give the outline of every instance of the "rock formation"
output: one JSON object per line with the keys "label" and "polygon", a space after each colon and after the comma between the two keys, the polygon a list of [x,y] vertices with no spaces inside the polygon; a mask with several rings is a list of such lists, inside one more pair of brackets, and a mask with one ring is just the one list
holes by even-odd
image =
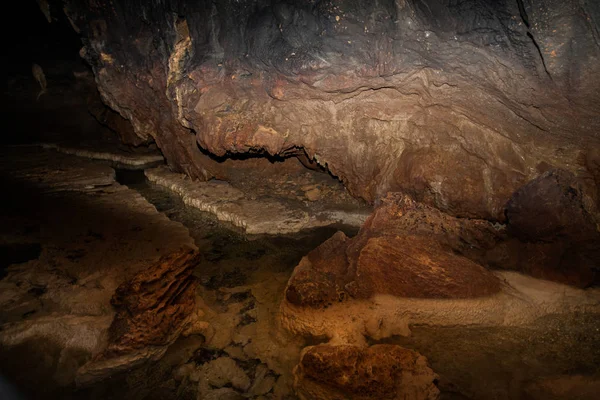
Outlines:
{"label": "rock formation", "polygon": [[[155,142],[170,167],[146,174],[153,180],[178,191],[184,201],[255,233],[285,234],[326,224],[327,216],[307,212],[328,193],[315,185],[302,187],[302,207],[291,213],[281,202],[253,198],[215,181],[199,187],[197,181],[229,180],[241,164],[261,179],[270,175],[260,162],[296,157],[305,168],[327,172],[341,181],[352,196],[376,207],[355,238],[339,232],[301,259],[281,296],[289,272],[256,272],[254,279],[277,279],[277,292],[237,281],[230,291],[206,290],[207,304],[196,305],[197,279],[191,275],[199,255],[190,249],[172,253],[145,271],[141,261],[121,276],[120,262],[91,264],[97,277],[77,270],[84,283],[68,283],[80,299],[96,290],[97,301],[73,305],[63,275],[55,279],[60,284],[22,287],[23,276],[34,273],[18,269],[7,271],[5,303],[14,308],[0,341],[13,347],[40,332],[58,340],[57,348],[83,351],[60,380],[85,384],[162,357],[178,336],[192,332],[204,334],[192,344],[212,346],[215,358],[198,363],[188,355],[173,364],[179,382],[194,382],[198,395],[213,398],[288,394],[293,363],[296,393],[303,399],[437,399],[436,375],[419,353],[380,340],[409,335],[413,326],[496,328],[533,326],[541,317],[598,313],[600,291],[584,289],[599,283],[600,223],[600,2],[571,0],[466,0],[461,2],[441,0],[173,0],[169,1],[115,0],[51,0],[38,2],[49,23],[61,11],[82,40],[81,56],[90,66],[94,75],[77,72],[75,90],[56,87],[38,102],[51,122],[75,110],[88,109],[107,136],[117,131],[122,142],[134,147]],[[530,393],[553,393],[558,378],[530,382]],[[69,93],[87,94],[85,104],[78,97],[72,109],[52,104]],[[41,301],[48,287],[57,294],[58,313]],[[107,269],[114,274],[107,286],[84,287],[87,279],[99,282]],[[96,189],[86,178],[66,185],[83,192]],[[577,380],[564,393],[583,393]],[[34,265],[54,279],[47,262]],[[306,347],[298,360],[299,349],[314,339],[324,344]],[[108,299],[118,285],[111,303],[116,312],[113,322]],[[213,325],[199,321],[203,308]],[[225,294],[234,300],[220,311]],[[274,363],[281,348],[291,352]],[[61,126],[41,123],[45,132]],[[224,275],[241,274],[237,266]],[[207,288],[215,277],[204,276]],[[29,318],[40,309],[49,313]],[[111,174],[105,186],[114,186]]]}
{"label": "rock formation", "polygon": [[561,170],[551,170],[519,189],[512,197],[506,208],[508,224],[504,227],[482,220],[455,218],[424,204],[416,202],[406,195],[389,194],[365,223],[356,237],[349,239],[339,232],[305,257],[295,271],[286,290],[286,300],[293,304],[318,308],[352,297],[356,299],[367,298],[380,294],[417,298],[465,298],[492,295],[500,290],[500,282],[482,266],[520,271],[536,277],[586,287],[598,281],[596,260],[600,259],[600,236],[594,203],[583,194],[581,186],[572,174]]}
{"label": "rock formation", "polygon": [[120,285],[112,298],[111,303],[117,312],[108,331],[108,344],[104,351],[96,356],[92,361],[81,368],[78,377],[79,383],[87,383],[136,366],[145,361],[160,358],[171,344],[184,332],[190,330],[197,321],[196,298],[195,290],[199,282],[191,274],[198,261],[199,255],[195,250],[185,249],[162,258],[154,265],[136,275],[130,280]]}
{"label": "rock formation", "polygon": [[549,167],[564,168],[593,182],[586,190],[594,192],[593,149],[599,146],[600,109],[598,29],[600,10],[594,2],[545,0],[540,2],[472,0],[455,4],[438,0],[334,1],[178,1],[168,2],[116,1],[108,3],[68,1],[65,10],[74,27],[84,38],[82,54],[93,68],[103,101],[131,122],[140,142],[154,138],[171,166],[197,179],[226,178],[228,171],[208,154],[221,157],[243,153],[305,157],[319,164],[343,181],[351,193],[373,203],[390,191],[403,191],[454,216],[504,221],[503,207],[514,191]]}
{"label": "rock formation", "polygon": [[432,400],[439,398],[439,391],[435,385],[436,375],[427,365],[427,360],[416,352],[393,345],[377,345],[364,349],[354,346],[335,346],[319,345],[305,349],[300,363],[295,372],[296,381],[295,386],[300,398],[304,400],[321,399],[379,399]]}
{"label": "rock formation", "polygon": [[585,287],[598,283],[600,278],[598,264],[600,257],[600,222],[593,199],[585,195],[582,184],[574,175],[563,170],[550,170],[517,190],[506,206],[507,226],[509,237],[488,253],[489,264],[494,267],[517,270],[540,278],[562,282],[581,287]]}
{"label": "rock formation", "polygon": [[478,249],[482,251],[494,241],[495,234],[491,225],[484,221],[462,220],[447,216],[439,211],[415,202],[407,196],[397,196],[389,195],[366,222],[357,236],[351,239],[339,232],[303,259],[291,278],[286,291],[286,301],[296,305],[318,308],[349,298],[364,299],[377,294],[386,294],[401,297],[430,298],[466,298],[492,295],[500,290],[500,283],[496,277],[481,266],[465,257]]}

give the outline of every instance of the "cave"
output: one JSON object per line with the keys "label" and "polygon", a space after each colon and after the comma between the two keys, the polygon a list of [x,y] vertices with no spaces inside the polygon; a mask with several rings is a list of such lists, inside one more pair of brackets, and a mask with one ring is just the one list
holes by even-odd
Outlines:
{"label": "cave", "polygon": [[4,25],[3,130],[0,139],[0,184],[4,187],[0,212],[0,399],[273,399],[277,400],[390,399],[597,399],[600,386],[600,1],[580,0],[29,0],[4,5],[5,17],[18,20],[20,30]]}

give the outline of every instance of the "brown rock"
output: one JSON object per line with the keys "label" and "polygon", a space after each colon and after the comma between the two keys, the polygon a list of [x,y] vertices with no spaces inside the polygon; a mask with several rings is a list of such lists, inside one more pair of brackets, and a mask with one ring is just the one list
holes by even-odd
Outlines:
{"label": "brown rock", "polygon": [[302,357],[299,365],[295,370],[295,389],[302,400],[315,399],[323,400],[332,399],[400,399],[404,400],[437,399],[440,393],[435,385],[436,375],[427,365],[427,359],[416,352],[394,345],[376,345],[363,349],[356,346],[344,345],[338,346],[321,345],[308,348]]}
{"label": "brown rock", "polygon": [[286,300],[292,304],[317,308],[343,301],[348,297],[368,298],[376,294],[388,294],[403,297],[430,298],[468,298],[486,296],[496,293],[500,290],[500,282],[495,276],[473,260],[483,259],[484,253],[495,245],[498,235],[489,222],[457,219],[423,204],[418,203],[403,195],[390,194],[364,224],[359,234],[351,240],[339,232],[305,257],[301,262],[290,279],[286,292]]}
{"label": "brown rock", "polygon": [[598,261],[600,257],[600,235],[596,209],[593,200],[585,195],[581,183],[573,174],[562,170],[549,170],[514,193],[506,208],[508,232],[516,238],[505,241],[487,255],[489,264],[497,267],[517,270],[539,278],[546,279],[582,287],[586,287],[598,281],[597,275]]}
{"label": "brown rock", "polygon": [[[476,2],[473,7],[457,8],[450,2],[438,2],[434,12],[419,12],[420,2],[366,2],[363,8],[354,0],[335,1],[343,16],[333,23],[331,9],[322,3],[307,12],[305,1],[227,2],[213,9],[211,1],[180,8],[179,25],[167,17],[176,7],[169,3],[156,6],[155,13],[142,21],[143,3],[122,7],[103,2],[69,0],[63,8],[85,38],[82,54],[92,67],[103,101],[130,122],[139,141],[155,140],[171,167],[196,179],[223,178],[240,167],[216,163],[208,154],[225,157],[246,153],[284,157],[298,155],[307,167],[323,166],[342,180],[353,195],[374,203],[391,191],[402,190],[457,217],[503,219],[503,207],[512,192],[539,173],[534,168],[543,162],[574,169],[574,155],[597,145],[600,115],[597,27],[591,2],[539,0],[540,6],[527,11],[540,22],[535,30],[536,41],[555,48],[546,64],[531,45],[528,29],[506,29],[510,16],[520,17],[516,1],[491,9]],[[215,40],[212,20],[219,21],[219,40]],[[560,43],[573,43],[573,51],[560,51]]]}
{"label": "brown rock", "polygon": [[108,358],[114,356],[119,356],[149,346],[165,346],[171,344],[181,333],[195,309],[195,292],[198,282],[191,274],[198,261],[199,255],[196,251],[186,249],[161,258],[157,263],[146,270],[139,273],[131,280],[120,285],[117,289],[111,301],[117,312],[109,331],[109,345],[100,358]]}
{"label": "brown rock", "polygon": [[302,263],[296,268],[286,291],[286,298],[290,303],[298,305],[306,305],[317,308],[321,306],[344,300],[347,295],[343,285],[349,281],[343,277],[347,273],[348,264],[345,251],[348,239],[344,233],[337,231],[332,237],[308,254],[306,268]]}
{"label": "brown rock", "polygon": [[427,298],[470,298],[491,295],[500,291],[500,283],[494,275],[481,266],[464,257],[456,255],[444,248],[434,240],[421,236],[372,237],[362,249],[357,261],[356,282],[356,291],[352,294],[356,297],[369,297],[375,294],[389,294],[400,297]]}
{"label": "brown rock", "polygon": [[550,170],[525,185],[515,192],[506,206],[506,212],[509,230],[512,234],[523,241],[554,241],[558,238],[565,239],[572,241],[585,240],[591,235],[597,234],[597,228],[593,212],[586,203],[580,183],[572,173],[562,170]]}
{"label": "brown rock", "polygon": [[320,189],[318,188],[313,188],[313,189],[306,191],[305,194],[306,198],[310,201],[315,201],[319,200],[322,196],[322,193]]}

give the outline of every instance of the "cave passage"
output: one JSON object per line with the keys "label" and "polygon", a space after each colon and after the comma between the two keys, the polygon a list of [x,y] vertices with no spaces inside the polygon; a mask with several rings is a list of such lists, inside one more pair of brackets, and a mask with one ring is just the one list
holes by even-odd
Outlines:
{"label": "cave passage", "polygon": [[7,25],[1,100],[4,123],[0,143],[0,399],[279,400],[461,399],[596,400],[600,391],[600,91],[599,2],[571,0],[334,0],[191,0],[151,1],[42,0],[5,4],[5,17],[20,20],[18,35]]}

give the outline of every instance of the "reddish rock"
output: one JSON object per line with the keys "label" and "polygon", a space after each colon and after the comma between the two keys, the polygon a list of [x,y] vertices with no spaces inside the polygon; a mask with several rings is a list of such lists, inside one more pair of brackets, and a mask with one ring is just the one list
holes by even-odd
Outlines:
{"label": "reddish rock", "polygon": [[338,233],[309,254],[300,264],[291,278],[286,289],[286,298],[291,304],[319,308],[349,298],[368,298],[376,294],[388,294],[401,297],[430,298],[468,298],[491,295],[500,291],[500,282],[493,274],[469,258],[478,259],[499,240],[499,236],[489,222],[457,219],[402,195],[388,195],[378,209],[371,215],[355,238],[349,239],[342,233]]}
{"label": "reddish rock", "polygon": [[361,250],[357,263],[356,278],[351,295],[364,298],[377,294],[388,294],[400,297],[425,298],[468,298],[492,295],[500,290],[500,283],[494,275],[481,266],[464,257],[456,255],[444,248],[436,241],[422,236],[404,236],[371,238]]}
{"label": "reddish rock", "polygon": [[180,334],[186,326],[188,319],[195,311],[195,290],[198,284],[198,280],[191,275],[198,262],[199,254],[192,250],[182,250],[159,259],[157,263],[146,270],[139,273],[129,281],[124,283],[118,287],[111,301],[117,312],[109,330],[109,345],[100,358],[108,358],[121,355],[150,346],[165,346],[171,344]]}
{"label": "reddish rock", "polygon": [[285,293],[287,301],[293,304],[308,306],[316,308],[344,300],[348,295],[344,287],[349,280],[345,277],[348,267],[348,263],[346,259],[346,252],[348,239],[344,233],[338,232],[307,255],[310,265],[303,269],[302,265],[295,270]]}
{"label": "reddish rock", "polygon": [[436,375],[428,366],[425,357],[413,351],[394,345],[375,345],[365,349],[354,346],[346,345],[336,346],[321,345],[308,348],[295,371],[295,389],[302,400],[315,399],[323,400],[332,399],[355,399],[359,400],[376,399],[430,400],[439,398],[439,391],[435,385]]}

